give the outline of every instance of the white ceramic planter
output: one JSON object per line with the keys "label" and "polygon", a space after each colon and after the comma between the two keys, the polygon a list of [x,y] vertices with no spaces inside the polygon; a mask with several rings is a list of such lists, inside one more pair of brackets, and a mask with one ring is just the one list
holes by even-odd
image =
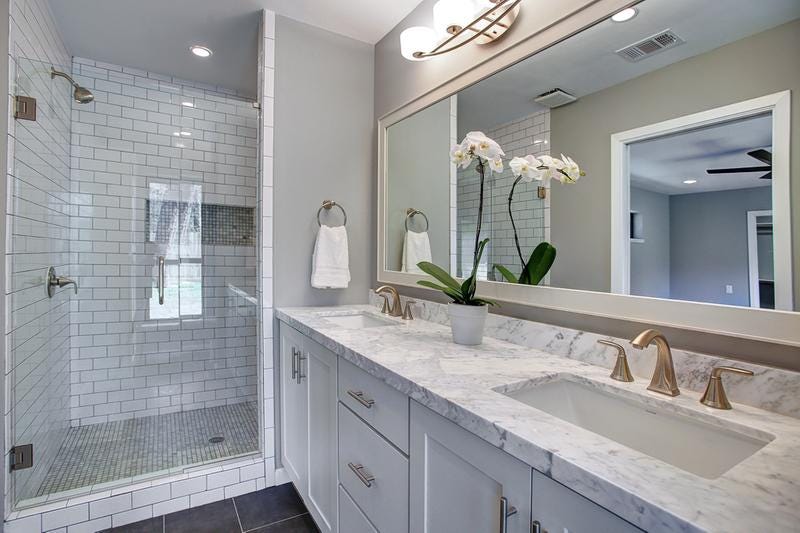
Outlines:
{"label": "white ceramic planter", "polygon": [[486,318],[488,314],[488,306],[472,306],[450,303],[448,307],[453,339],[456,344],[467,345],[480,345],[482,341],[485,326]]}

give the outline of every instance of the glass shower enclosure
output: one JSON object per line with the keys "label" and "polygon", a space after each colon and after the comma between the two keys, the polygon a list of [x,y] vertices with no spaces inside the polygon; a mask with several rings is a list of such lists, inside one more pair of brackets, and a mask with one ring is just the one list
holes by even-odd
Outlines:
{"label": "glass shower enclosure", "polygon": [[[10,400],[8,448],[32,445],[33,465],[8,475],[16,508],[116,487],[210,462],[259,452],[257,345],[258,331],[257,266],[257,111],[251,102],[230,93],[132,69],[76,58],[71,66],[15,58],[16,95],[36,98],[36,120],[14,119],[9,191],[7,363],[6,383]],[[51,75],[51,68],[67,73],[95,95],[91,103],[78,103],[67,80]],[[48,295],[47,268],[76,284],[54,285]]]}

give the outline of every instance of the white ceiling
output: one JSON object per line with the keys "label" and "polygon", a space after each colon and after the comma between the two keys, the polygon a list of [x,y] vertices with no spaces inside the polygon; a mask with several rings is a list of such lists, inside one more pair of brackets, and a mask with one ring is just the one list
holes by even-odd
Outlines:
{"label": "white ceiling", "polygon": [[[459,134],[473,130],[486,130],[528,115],[542,108],[531,99],[550,89],[558,87],[576,96],[581,97],[754,34],[800,17],[800,0],[723,0],[709,1],[687,0],[646,0],[637,5],[640,14],[628,22],[616,23],[606,20],[459,93],[458,124]],[[633,64],[617,56],[614,51],[669,28],[687,42]]]}
{"label": "white ceiling", "polygon": [[[134,67],[182,78],[238,90],[251,95],[255,93],[256,81],[257,41],[259,14],[262,9],[270,9],[281,15],[371,44],[376,43],[418,5],[419,0],[87,0],[49,0],[62,36],[73,55]],[[188,46],[198,43],[204,44],[214,51],[214,56],[202,61],[188,53]]]}
{"label": "white ceiling", "polygon": [[[761,166],[766,164],[746,154],[755,149],[763,148],[771,152],[771,139],[772,117],[768,114],[658,138],[633,144],[630,148],[631,185],[663,194],[684,194],[756,187],[769,187],[772,181],[759,178],[767,172],[730,173],[709,175],[706,170],[712,168],[731,168]],[[686,179],[698,180],[696,184],[683,184]]]}

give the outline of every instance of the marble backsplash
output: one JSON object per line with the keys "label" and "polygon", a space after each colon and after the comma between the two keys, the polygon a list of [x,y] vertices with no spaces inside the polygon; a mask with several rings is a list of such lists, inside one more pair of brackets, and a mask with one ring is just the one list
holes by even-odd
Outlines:
{"label": "marble backsplash", "polygon": [[[754,373],[752,377],[728,374],[723,377],[726,391],[731,402],[748,405],[800,419],[800,373],[742,362],[736,360],[673,348],[672,352],[679,388],[701,393],[705,390],[711,370],[716,366],[728,365],[750,370]],[[612,369],[616,358],[616,349],[597,344],[598,339],[612,340],[624,346],[628,355],[629,366],[637,381],[642,380],[649,381],[656,361],[656,346],[640,351],[630,345],[630,340],[493,314],[489,314],[485,334],[490,337],[543,351],[552,354]],[[450,324],[446,305],[423,300],[416,300],[412,307],[415,318],[445,325]],[[380,306],[384,300],[370,291],[369,304]]]}

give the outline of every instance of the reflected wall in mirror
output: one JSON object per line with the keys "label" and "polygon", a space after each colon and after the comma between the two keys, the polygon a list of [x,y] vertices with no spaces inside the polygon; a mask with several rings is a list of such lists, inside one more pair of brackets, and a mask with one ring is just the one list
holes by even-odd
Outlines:
{"label": "reflected wall in mirror", "polygon": [[[431,259],[460,278],[470,271],[476,224],[478,179],[474,169],[458,170],[448,161],[448,148],[470,131],[483,131],[506,151],[506,170],[487,179],[482,236],[490,239],[480,270],[480,280],[502,281],[493,264],[503,264],[518,275],[520,267],[506,204],[513,179],[507,163],[513,156],[569,154],[587,174],[574,186],[552,183],[541,194],[537,181],[517,187],[512,208],[524,254],[546,240],[558,250],[555,264],[540,284],[555,287],[761,308],[800,310],[800,283],[791,276],[800,264],[800,235],[791,233],[790,210],[800,214],[800,155],[790,159],[790,150],[800,153],[800,64],[793,55],[800,46],[800,3],[790,0],[756,3],[746,0],[699,3],[689,0],[647,0],[636,5],[637,16],[623,24],[605,20],[387,128],[386,153],[385,269],[401,272],[407,208],[421,209],[428,216]],[[612,169],[615,150],[622,154]]]}

